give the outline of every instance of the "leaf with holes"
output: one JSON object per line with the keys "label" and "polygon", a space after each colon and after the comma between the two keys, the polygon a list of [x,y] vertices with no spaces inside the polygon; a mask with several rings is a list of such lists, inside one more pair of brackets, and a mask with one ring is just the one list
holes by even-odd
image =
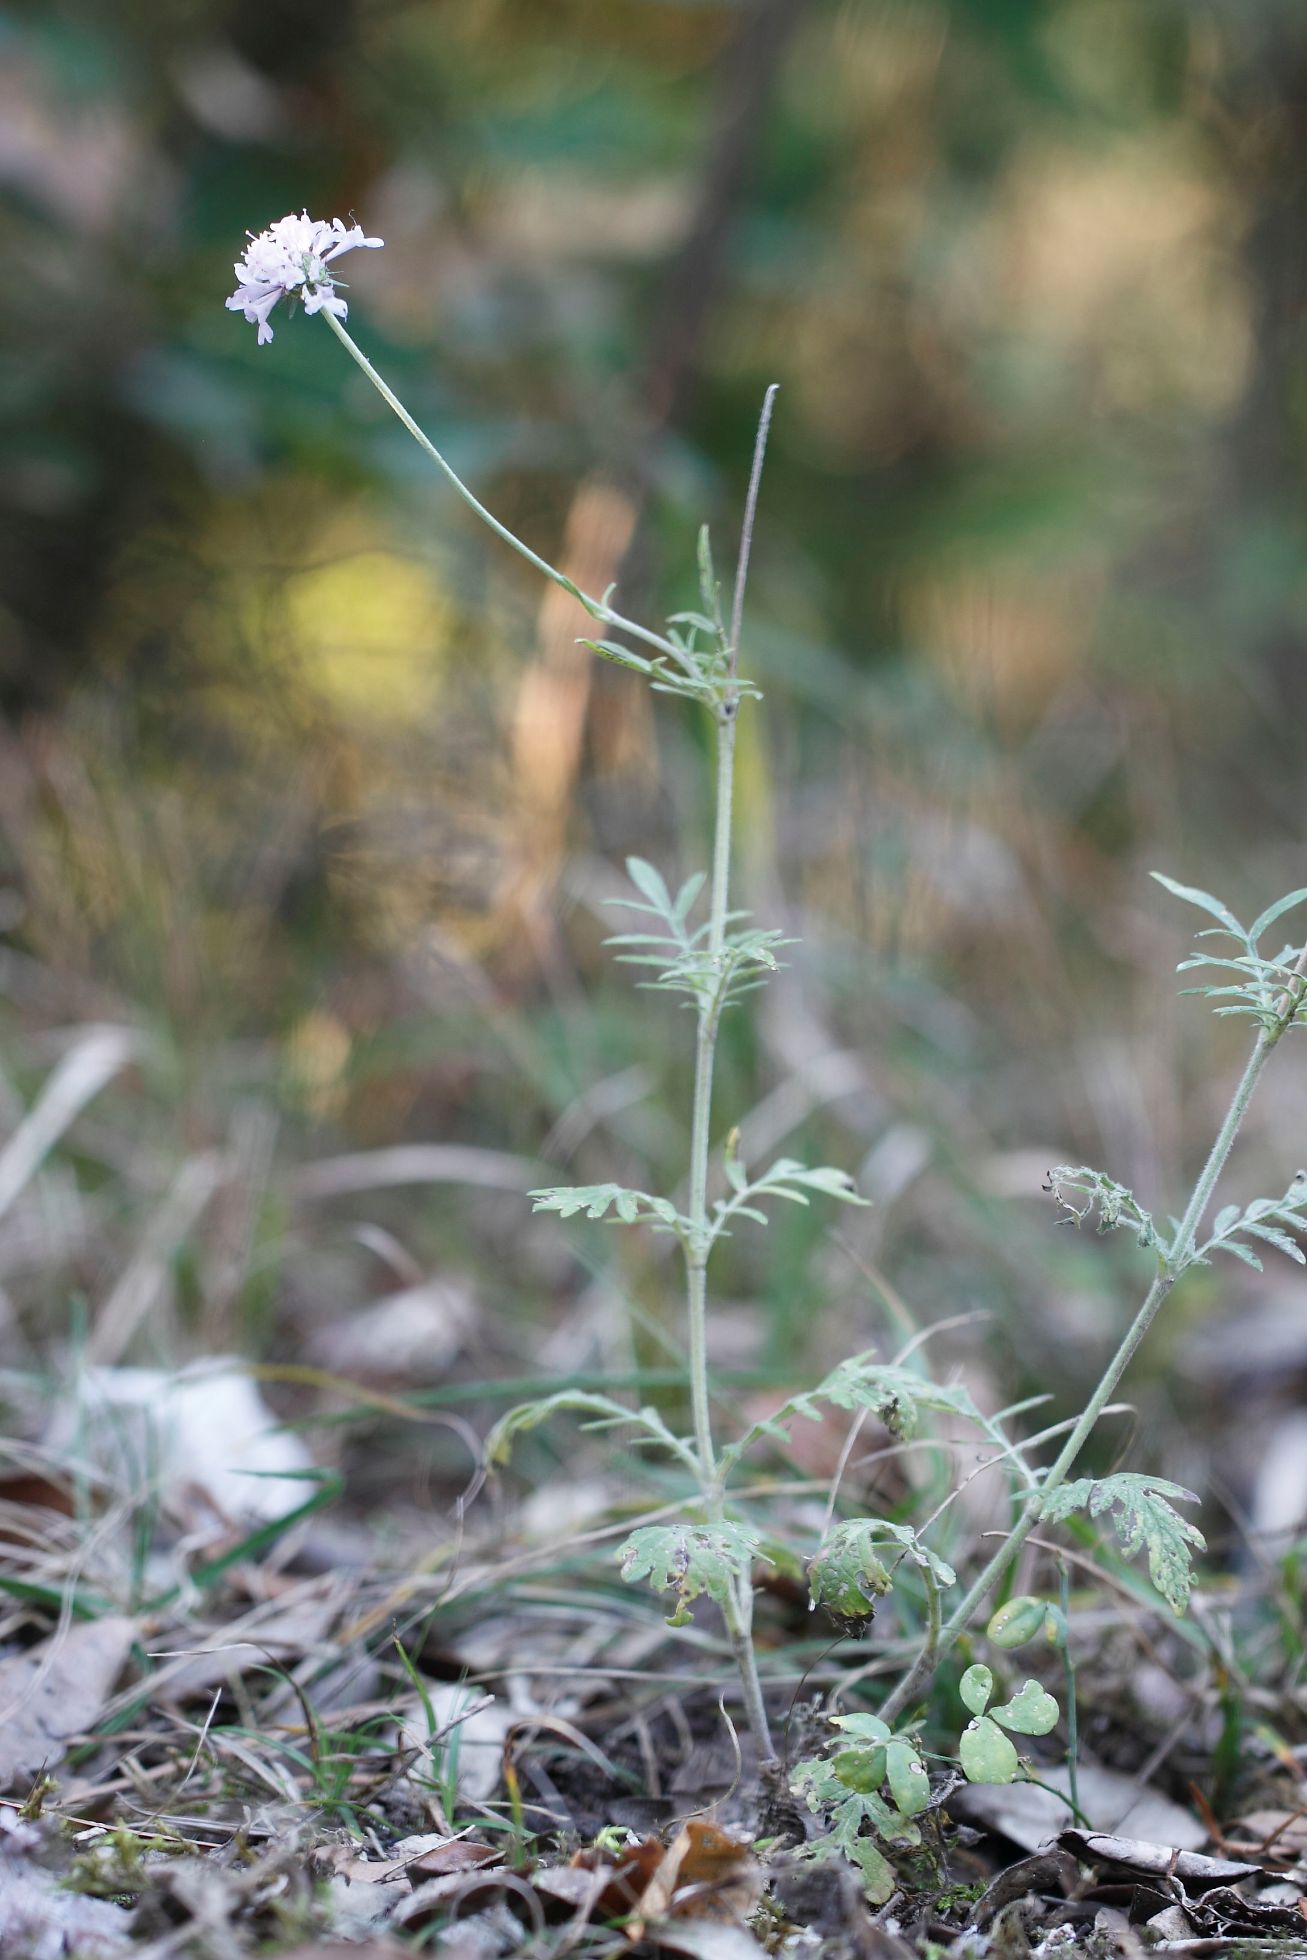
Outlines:
{"label": "leaf with holes", "polygon": [[1132,1557],[1146,1547],[1151,1580],[1177,1615],[1184,1612],[1193,1582],[1192,1554],[1206,1545],[1201,1532],[1177,1513],[1171,1500],[1193,1503],[1199,1501],[1192,1492],[1167,1480],[1134,1473],[1120,1473],[1101,1479],[1082,1478],[1063,1485],[1043,1498],[1042,1515],[1049,1522],[1061,1521],[1081,1510],[1095,1519],[1110,1511],[1125,1556]]}
{"label": "leaf with holes", "polygon": [[676,1627],[688,1623],[690,1602],[705,1593],[720,1604],[728,1603],[739,1586],[748,1582],[754,1559],[759,1556],[760,1534],[739,1524],[700,1525],[682,1524],[640,1527],[627,1538],[620,1551],[622,1578],[630,1584],[645,1578],[655,1591],[675,1591],[678,1603],[668,1623]]}
{"label": "leaf with holes", "polygon": [[1036,1596],[1022,1595],[1010,1599],[993,1614],[986,1628],[986,1638],[1000,1650],[1013,1650],[1028,1643],[1047,1627],[1048,1603]]}
{"label": "leaf with holes", "polygon": [[873,1521],[857,1520],[839,1523],[829,1534],[807,1569],[811,1601],[854,1631],[863,1630],[872,1618],[877,1601],[891,1590],[891,1575],[875,1550]]}
{"label": "leaf with holes", "polygon": [[1019,1692],[1002,1705],[990,1708],[989,1717],[1007,1730],[1024,1735],[1041,1736],[1049,1733],[1056,1724],[1060,1711],[1057,1701],[1035,1680],[1027,1680]]}
{"label": "leaf with holes", "polygon": [[903,1817],[915,1817],[927,1808],[930,1800],[929,1775],[918,1751],[912,1743],[902,1738],[897,1738],[888,1744],[886,1751],[886,1777],[895,1803]]}
{"label": "leaf with holes", "polygon": [[942,1386],[899,1366],[875,1362],[866,1354],[842,1362],[812,1394],[808,1401],[828,1400],[847,1410],[864,1408],[878,1417],[893,1434],[907,1440],[916,1434],[922,1409],[959,1415],[980,1423],[981,1419],[967,1390],[960,1386]]}
{"label": "leaf with holes", "polygon": [[977,1663],[967,1668],[959,1683],[959,1695],[968,1711],[976,1716],[983,1714],[992,1696],[994,1683],[992,1671],[983,1664]]}
{"label": "leaf with holes", "polygon": [[982,1715],[973,1720],[962,1733],[959,1743],[959,1758],[964,1774],[973,1783],[1006,1784],[1016,1780],[1020,1766],[1015,1746],[990,1717]]}

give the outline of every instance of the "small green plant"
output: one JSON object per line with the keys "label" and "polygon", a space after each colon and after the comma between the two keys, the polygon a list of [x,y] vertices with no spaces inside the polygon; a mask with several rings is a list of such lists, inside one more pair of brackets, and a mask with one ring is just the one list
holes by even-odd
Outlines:
{"label": "small green plant", "polygon": [[[1184,1611],[1202,1538],[1175,1506],[1195,1500],[1181,1487],[1138,1472],[1075,1478],[1070,1474],[1145,1335],[1180,1277],[1222,1251],[1257,1266],[1264,1246],[1304,1260],[1294,1233],[1307,1223],[1307,1175],[1299,1172],[1282,1197],[1223,1207],[1203,1236],[1207,1211],[1257,1084],[1278,1042],[1307,1010],[1307,948],[1264,953],[1260,942],[1285,913],[1307,900],[1307,887],[1276,901],[1247,929],[1214,897],[1155,874],[1169,891],[1215,920],[1184,967],[1214,974],[1201,988],[1220,1014],[1248,1017],[1256,1030],[1246,1068],[1181,1217],[1161,1223],[1122,1185],[1094,1168],[1058,1166],[1046,1187],[1067,1220],[1131,1232],[1154,1269],[1143,1302],[1082,1413],[1071,1423],[1019,1442],[1005,1428],[1019,1412],[985,1418],[962,1387],[934,1384],[917,1366],[860,1354],[722,1447],[714,1435],[707,1356],[708,1275],[713,1252],[740,1223],[766,1225],[769,1203],[863,1202],[844,1171],[783,1158],[758,1171],[743,1162],[733,1130],[713,1172],[713,1075],[722,1017],[769,977],[787,941],[729,907],[737,715],[760,692],[740,670],[743,616],[758,491],[775,390],[768,389],[757,434],[729,608],[725,608],[706,529],[698,535],[698,606],[650,629],[585,591],[514,536],[469,490],[350,337],[331,265],[346,250],[381,245],[356,226],[322,222],[289,216],[253,240],[236,269],[240,288],[227,302],[271,341],[270,312],[282,298],[299,298],[332,332],[458,495],[496,535],[575,601],[604,634],[581,642],[663,693],[689,701],[709,719],[716,753],[716,804],[710,867],[672,891],[656,867],[636,856],[626,862],[632,893],[618,902],[635,923],[612,940],[618,960],[642,969],[647,987],[684,998],[693,1012],[695,1066],[685,1196],[674,1198],[614,1184],[537,1189],[535,1208],[672,1235],[684,1264],[691,1433],[679,1435],[655,1408],[630,1408],[606,1395],[570,1389],[510,1409],[486,1441],[490,1461],[506,1461],[516,1436],[566,1409],[598,1428],[621,1425],[686,1473],[681,1516],[633,1531],[620,1552],[623,1575],[673,1597],[672,1625],[684,1624],[699,1597],[720,1609],[739,1668],[747,1716],[763,1762],[775,1759],[751,1630],[754,1564],[771,1556],[765,1537],[732,1498],[732,1474],[755,1445],[785,1443],[794,1421],[822,1420],[828,1407],[874,1414],[896,1440],[909,1442],[932,1412],[968,1420],[1011,1480],[1013,1518],[998,1547],[945,1620],[940,1597],[957,1583],[951,1566],[922,1541],[928,1524],[836,1517],[808,1562],[810,1594],[844,1632],[858,1635],[902,1572],[924,1606],[920,1650],[877,1714],[839,1715],[836,1751],[801,1764],[796,1787],[829,1821],[817,1855],[838,1851],[857,1862],[873,1895],[885,1896],[890,1871],[877,1842],[912,1847],[931,1797],[925,1760],[913,1735],[895,1725],[927,1692],[942,1659],[966,1633],[1036,1527],[1080,1514],[1111,1521],[1126,1557],[1146,1551],[1153,1583],[1175,1613]],[[1045,1736],[1059,1717],[1056,1702],[1034,1679],[995,1705],[992,1671],[976,1663],[961,1676],[960,1695],[972,1718],[958,1742],[962,1773],[974,1780],[1010,1781],[1021,1762],[1011,1736]],[[1062,1651],[1074,1702],[1065,1610],[1027,1596],[1007,1602],[990,1621],[989,1638],[1001,1653],[1044,1631]],[[1033,1461],[1038,1446],[1063,1438],[1050,1466]]]}
{"label": "small green plant", "polygon": [[792,1777],[794,1791],[827,1822],[825,1831],[806,1845],[805,1856],[820,1860],[840,1855],[859,1868],[868,1897],[879,1904],[892,1896],[897,1880],[880,1844],[891,1850],[916,1849],[922,1840],[918,1819],[931,1801],[929,1775],[914,1736],[894,1731],[879,1717],[861,1713],[831,1718],[841,1737],[831,1754],[798,1763]]}

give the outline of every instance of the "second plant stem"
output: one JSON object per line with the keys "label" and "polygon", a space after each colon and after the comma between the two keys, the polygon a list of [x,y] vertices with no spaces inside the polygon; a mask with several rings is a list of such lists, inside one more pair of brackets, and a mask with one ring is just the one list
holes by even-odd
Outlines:
{"label": "second plant stem", "polygon": [[[733,691],[714,708],[716,744],[716,794],[707,953],[707,980],[698,1007],[690,1154],[686,1262],[688,1357],[691,1403],[702,1498],[711,1525],[724,1520],[723,1484],[712,1433],[707,1346],[707,1264],[709,1253],[708,1174],[714,1065],[722,1008],[721,967],[728,915],[737,701]],[[747,1718],[763,1763],[775,1761],[751,1631],[752,1595],[747,1576],[721,1600],[723,1615],[740,1676]]]}
{"label": "second plant stem", "polygon": [[1047,1497],[1064,1483],[1172,1287],[1192,1257],[1200,1225],[1269,1056],[1283,1029],[1261,1029],[1180,1224],[1167,1260],[1155,1276],[1138,1311],[1095,1390],[1056,1459],[1036,1489],[1029,1494],[1013,1527],[940,1631],[934,1660],[925,1670],[916,1665],[890,1695],[880,1711],[884,1720],[892,1720],[906,1708],[909,1699],[927,1686],[937,1664],[967,1629],[975,1612],[1003,1577],[1015,1556],[1038,1523]]}

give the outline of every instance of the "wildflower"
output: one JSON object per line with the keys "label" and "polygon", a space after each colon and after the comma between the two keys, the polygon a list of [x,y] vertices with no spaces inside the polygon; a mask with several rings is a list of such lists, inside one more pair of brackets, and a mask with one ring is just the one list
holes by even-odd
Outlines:
{"label": "wildflower", "polygon": [[258,345],[274,338],[267,316],[282,297],[301,297],[307,314],[325,310],[343,319],[348,307],[337,291],[329,267],[337,256],[356,247],[380,248],[384,240],[364,235],[361,225],[346,226],[342,220],[312,220],[305,211],[300,216],[288,215],[255,236],[234,268],[239,284],[237,291],[226,300],[227,309],[241,311],[248,322],[258,324]]}

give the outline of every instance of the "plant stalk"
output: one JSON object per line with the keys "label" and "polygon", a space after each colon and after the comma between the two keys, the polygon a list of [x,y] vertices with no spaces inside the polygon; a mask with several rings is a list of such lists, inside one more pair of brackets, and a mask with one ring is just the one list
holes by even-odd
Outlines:
{"label": "plant stalk", "polygon": [[[706,1271],[710,1247],[707,1192],[714,1060],[723,1003],[719,984],[728,910],[736,727],[739,697],[735,682],[738,642],[763,453],[775,392],[774,385],[767,393],[756,442],[733,599],[728,687],[713,707],[716,735],[716,797],[708,943],[709,987],[698,1007],[689,1186],[689,1229],[686,1246],[689,1378],[701,1494],[711,1522],[724,1519],[723,1479],[712,1435],[707,1354]],[[544,577],[570,594],[594,619],[643,643],[685,668],[684,651],[665,637],[630,620],[583,590],[529,547],[480,502],[404,406],[334,314],[322,312],[334,334],[395,415],[477,517]],[[722,1603],[723,1616],[741,1678],[747,1717],[763,1763],[776,1762],[751,1636],[752,1594],[747,1575]]]}
{"label": "plant stalk", "polygon": [[324,309],[321,315],[364,374],[413,437],[479,519],[542,575],[571,595],[598,622],[653,646],[659,653],[681,664],[681,652],[667,638],[621,615],[606,602],[584,592],[573,581],[532,550],[481,503],[418,424],[334,314]]}
{"label": "plant stalk", "polygon": [[[686,1264],[689,1380],[702,1497],[711,1522],[720,1523],[725,1513],[721,1471],[712,1434],[707,1344],[707,1263],[710,1249],[707,1193],[714,1063],[723,1002],[717,984],[725,939],[729,894],[737,701],[733,690],[715,711],[716,751],[716,794],[708,940],[710,989],[700,1001],[697,1022],[688,1201],[689,1230],[686,1247]],[[748,1721],[763,1763],[776,1760],[751,1635],[752,1599],[747,1580],[721,1606],[740,1676]]]}
{"label": "plant stalk", "polygon": [[[1136,1315],[1090,1399],[1038,1489],[1029,1494],[1013,1527],[941,1630],[935,1664],[949,1651],[970,1623],[975,1612],[998,1583],[1040,1519],[1045,1501],[1066,1479],[1170,1291],[1192,1257],[1198,1230],[1242,1123],[1263,1070],[1282,1029],[1261,1029],[1180,1224],[1166,1265],[1159,1268]],[[892,1721],[934,1674],[934,1664],[927,1670],[914,1665],[881,1707],[882,1720]]]}

